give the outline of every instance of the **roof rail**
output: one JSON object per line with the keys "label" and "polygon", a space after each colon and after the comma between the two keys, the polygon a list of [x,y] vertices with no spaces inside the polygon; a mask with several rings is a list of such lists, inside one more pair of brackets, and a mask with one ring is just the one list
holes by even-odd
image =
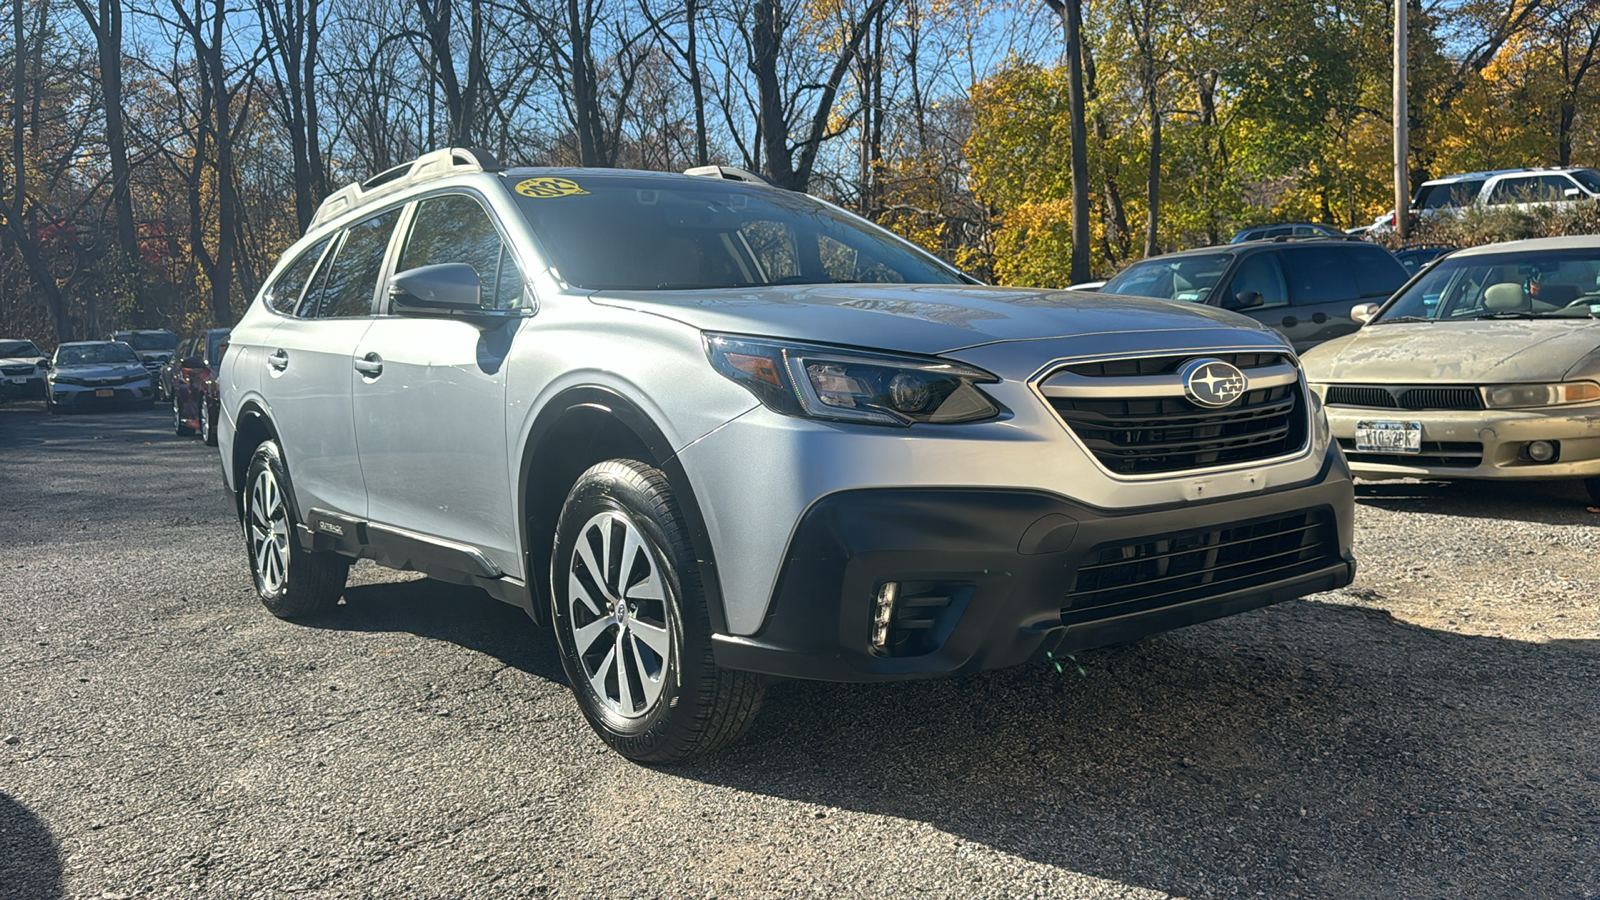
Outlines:
{"label": "roof rail", "polygon": [[745,183],[772,186],[772,182],[757,174],[736,167],[715,165],[709,165],[686,169],[683,174],[690,176],[715,178]]}
{"label": "roof rail", "polygon": [[360,183],[352,183],[329,195],[318,208],[307,230],[350,210],[365,204],[379,196],[391,193],[404,187],[456,174],[500,171],[505,167],[488,151],[475,148],[445,148],[425,154],[410,162],[388,169]]}

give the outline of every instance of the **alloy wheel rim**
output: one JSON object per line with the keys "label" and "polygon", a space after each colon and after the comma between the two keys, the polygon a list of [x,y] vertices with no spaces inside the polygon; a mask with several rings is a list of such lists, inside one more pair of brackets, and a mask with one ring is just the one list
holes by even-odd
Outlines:
{"label": "alloy wheel rim", "polygon": [[593,516],[580,530],[569,564],[566,627],[576,656],[592,691],[611,712],[630,719],[649,714],[661,697],[673,641],[665,586],[653,547],[632,521],[620,512],[610,511]]}
{"label": "alloy wheel rim", "polygon": [[275,593],[281,589],[287,578],[290,533],[287,509],[282,491],[271,470],[263,470],[258,475],[251,489],[251,500],[247,524],[250,540],[250,548],[257,578],[264,593]]}

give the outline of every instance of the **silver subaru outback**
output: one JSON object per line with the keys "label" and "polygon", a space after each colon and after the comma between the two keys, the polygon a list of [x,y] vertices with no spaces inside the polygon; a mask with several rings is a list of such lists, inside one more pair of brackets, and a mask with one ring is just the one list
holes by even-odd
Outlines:
{"label": "silver subaru outback", "polygon": [[921,678],[1003,667],[1141,636],[1343,586],[1351,581],[1352,481],[1292,350],[1277,333],[1229,311],[1157,300],[983,286],[888,232],[830,205],[722,167],[684,174],[504,168],[479,150],[441,150],[330,196],[235,327],[221,386],[220,453],[240,510],[254,582],[267,609],[286,618],[322,613],[337,602],[355,557],[482,588],[553,628],[576,700],[600,737],[625,756],[650,763],[682,760],[727,745],[747,729],[771,676],[853,681]]}

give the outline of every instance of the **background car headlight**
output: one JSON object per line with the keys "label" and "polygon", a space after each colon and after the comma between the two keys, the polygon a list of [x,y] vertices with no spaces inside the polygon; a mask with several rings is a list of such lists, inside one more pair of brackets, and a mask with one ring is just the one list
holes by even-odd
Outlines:
{"label": "background car headlight", "polygon": [[1490,386],[1481,389],[1485,405],[1491,408],[1545,407],[1600,400],[1600,383],[1581,381],[1565,383]]}
{"label": "background car headlight", "polygon": [[718,334],[706,334],[707,353],[715,370],[750,390],[768,408],[785,415],[899,426],[921,423],[954,424],[999,416],[1001,408],[975,385],[1000,381],[985,371],[937,359],[875,353],[828,346],[765,340]]}
{"label": "background car headlight", "polygon": [[85,383],[82,379],[70,376],[62,376],[58,375],[50,379],[51,383],[55,384],[66,385],[81,386]]}

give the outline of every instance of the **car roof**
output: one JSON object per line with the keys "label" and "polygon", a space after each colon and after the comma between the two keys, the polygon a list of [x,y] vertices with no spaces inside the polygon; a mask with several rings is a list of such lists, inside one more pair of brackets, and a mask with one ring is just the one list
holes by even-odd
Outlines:
{"label": "car roof", "polygon": [[1195,248],[1149,257],[1137,262],[1143,262],[1162,259],[1224,254],[1254,253],[1264,248],[1289,246],[1300,247],[1341,247],[1380,246],[1366,241],[1329,237],[1323,237],[1289,240],[1267,239],[1215,245]]}
{"label": "car roof", "polygon": [[91,341],[84,341],[68,342],[59,344],[57,348],[64,347],[83,346],[104,345],[120,343],[125,343],[120,341],[106,340],[95,340]]}
{"label": "car roof", "polygon": [[1545,173],[1561,173],[1592,168],[1585,166],[1549,166],[1547,167],[1529,167],[1492,170],[1457,174],[1428,180],[1422,184],[1424,186],[1453,183],[1471,179],[1485,179],[1497,176]]}
{"label": "car roof", "polygon": [[1510,252],[1535,252],[1578,249],[1593,249],[1600,250],[1600,235],[1569,236],[1531,239],[1476,246],[1459,250],[1454,253],[1454,258],[1459,258]]}

